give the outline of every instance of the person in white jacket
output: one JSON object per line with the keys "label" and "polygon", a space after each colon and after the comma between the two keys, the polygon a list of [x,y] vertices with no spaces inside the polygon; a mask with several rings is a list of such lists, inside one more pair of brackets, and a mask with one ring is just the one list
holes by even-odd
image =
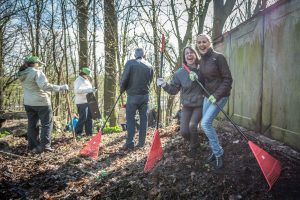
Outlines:
{"label": "person in white jacket", "polygon": [[78,122],[75,129],[75,133],[79,136],[83,134],[83,129],[85,129],[86,136],[91,136],[93,132],[93,124],[91,112],[88,106],[87,97],[85,96],[89,93],[95,92],[96,90],[97,89],[93,88],[91,83],[89,79],[90,76],[91,78],[91,70],[87,67],[82,67],[78,77],[77,78],[74,83],[75,103],[77,107],[79,117]]}
{"label": "person in white jacket", "polygon": [[[61,85],[57,85],[49,83],[47,78],[40,68],[40,65],[43,64],[37,56],[29,56],[25,58],[25,63],[20,68],[17,74],[19,80],[20,80],[22,87],[24,91],[24,105],[26,112],[28,120],[27,136],[28,144],[28,149],[34,153],[41,153],[45,151],[51,152],[55,150],[51,148],[51,137],[53,125],[53,113],[51,105],[51,97],[50,99],[51,92],[66,92],[69,88],[67,84]],[[37,122],[40,121],[41,125],[41,132]]]}

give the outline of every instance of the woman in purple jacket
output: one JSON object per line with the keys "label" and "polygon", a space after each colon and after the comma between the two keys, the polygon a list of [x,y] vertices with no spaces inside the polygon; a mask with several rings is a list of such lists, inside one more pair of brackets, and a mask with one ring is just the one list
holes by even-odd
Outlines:
{"label": "woman in purple jacket", "polygon": [[220,111],[218,107],[214,104],[217,103],[222,109],[228,100],[230,93],[232,82],[232,78],[230,70],[224,55],[221,54],[213,50],[212,45],[211,39],[208,35],[204,34],[197,35],[196,46],[196,50],[200,53],[201,57],[200,64],[200,80],[204,83],[204,87],[209,91],[210,96],[207,95],[204,99],[201,126],[209,140],[209,144],[212,152],[207,158],[207,162],[215,161],[215,168],[219,169],[223,167],[223,159],[224,151],[221,145],[220,145],[216,131],[212,125],[214,120]]}

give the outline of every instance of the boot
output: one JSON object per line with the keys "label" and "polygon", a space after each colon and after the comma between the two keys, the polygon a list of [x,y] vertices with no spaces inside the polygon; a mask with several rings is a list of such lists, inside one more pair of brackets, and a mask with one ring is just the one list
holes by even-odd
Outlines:
{"label": "boot", "polygon": [[216,159],[215,155],[212,153],[206,158],[206,162],[209,163],[215,161]]}
{"label": "boot", "polygon": [[215,157],[215,169],[219,169],[223,168],[223,155],[219,157]]}
{"label": "boot", "polygon": [[199,154],[198,148],[191,148],[190,153],[190,157],[194,158],[198,156]]}
{"label": "boot", "polygon": [[200,152],[200,145],[199,144],[195,144],[197,145],[192,145],[194,146],[190,147],[190,157],[197,158],[195,157],[199,156]]}

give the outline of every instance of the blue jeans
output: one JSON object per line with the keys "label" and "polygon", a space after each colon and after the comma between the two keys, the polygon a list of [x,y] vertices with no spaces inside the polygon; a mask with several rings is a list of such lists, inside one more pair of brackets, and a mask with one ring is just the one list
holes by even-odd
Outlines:
{"label": "blue jeans", "polygon": [[[28,126],[27,130],[28,144],[29,149],[33,149],[39,145],[43,147],[47,147],[47,148],[51,146],[51,135],[53,127],[53,115],[51,106],[32,106],[24,105],[26,112],[28,120]],[[39,119],[41,123],[41,133],[39,136],[39,128],[38,123]]]}
{"label": "blue jeans", "polygon": [[93,131],[93,127],[92,116],[90,111],[88,107],[88,103],[83,103],[85,104],[77,104],[77,108],[79,116],[79,118],[77,124],[75,128],[75,131],[76,135],[81,135],[83,132],[83,127],[85,127],[85,131],[86,135],[92,135]]}
{"label": "blue jeans", "polygon": [[[205,133],[209,141],[209,145],[213,153],[216,157],[219,157],[223,155],[224,151],[219,142],[217,134],[215,130],[212,125],[214,120],[220,111],[218,107],[214,104],[212,104],[205,96],[203,104],[203,112],[202,117],[201,126]],[[217,103],[222,109],[225,105],[228,99],[228,97],[222,97]]]}
{"label": "blue jeans", "polygon": [[138,109],[140,122],[139,133],[139,141],[138,145],[143,146],[145,143],[146,134],[147,130],[147,114],[149,98],[149,97],[148,93],[147,95],[139,95],[129,96],[127,97],[126,110],[127,130],[128,133],[125,146],[130,147],[134,147],[135,125],[136,122],[135,119],[136,112]]}

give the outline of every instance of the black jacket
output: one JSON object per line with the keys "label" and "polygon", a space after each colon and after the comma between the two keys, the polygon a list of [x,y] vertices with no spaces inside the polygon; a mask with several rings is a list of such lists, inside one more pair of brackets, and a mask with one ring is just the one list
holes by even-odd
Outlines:
{"label": "black jacket", "polygon": [[230,91],[232,87],[232,78],[230,70],[225,57],[221,54],[216,52],[212,49],[210,49],[206,54],[202,55],[201,54],[200,67],[200,78],[203,83],[204,81],[204,85],[210,94],[214,95],[217,101],[224,97],[226,97],[230,95]]}
{"label": "black jacket", "polygon": [[124,68],[125,68],[121,78],[120,89],[121,87],[121,92],[122,94],[125,90],[126,91],[128,95],[132,96],[133,95],[144,95],[149,94],[150,84],[153,78],[153,67],[148,62],[143,59],[132,59],[127,62]]}

